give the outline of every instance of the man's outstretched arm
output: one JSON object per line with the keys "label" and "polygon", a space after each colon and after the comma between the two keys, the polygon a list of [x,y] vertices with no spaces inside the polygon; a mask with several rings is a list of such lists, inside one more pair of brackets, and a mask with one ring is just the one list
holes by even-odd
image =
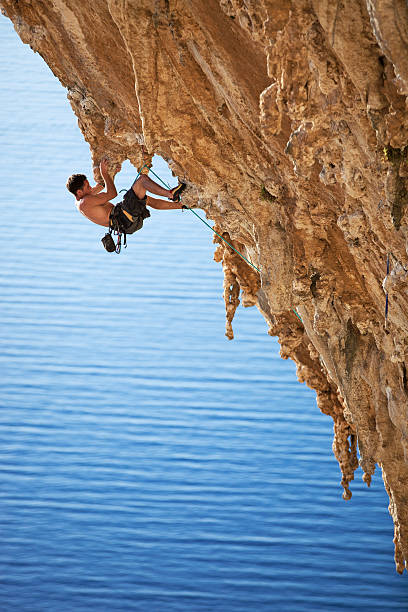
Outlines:
{"label": "man's outstretched arm", "polygon": [[100,168],[101,174],[104,180],[106,189],[107,201],[111,200],[117,196],[117,191],[112,178],[110,176],[108,170],[108,165],[105,159],[100,163]]}
{"label": "man's outstretched arm", "polygon": [[[109,176],[107,161],[103,160],[100,165],[100,171],[105,183],[106,191],[102,191],[103,188],[99,185],[92,190],[92,195],[85,196],[84,200],[83,205],[91,205],[93,206],[98,205],[102,205],[108,202],[117,196],[117,191],[114,184],[113,179]],[[97,191],[101,191],[100,193]]]}

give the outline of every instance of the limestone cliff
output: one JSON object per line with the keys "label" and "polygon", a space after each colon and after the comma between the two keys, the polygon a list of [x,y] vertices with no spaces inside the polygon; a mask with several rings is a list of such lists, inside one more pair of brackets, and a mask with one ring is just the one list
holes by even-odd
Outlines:
{"label": "limestone cliff", "polygon": [[[259,275],[222,243],[217,249],[216,259],[223,262],[226,279],[225,294],[230,324],[242,288],[246,305],[256,304],[270,325],[270,333],[279,337],[282,357],[296,361],[299,379],[316,390],[319,408],[334,419],[334,452],[342,469],[345,499],[351,496],[349,484],[360,462],[368,486],[376,465],[381,467],[395,528],[395,565],[401,574],[408,563],[408,392],[407,371],[408,349],[408,112],[408,9],[405,0],[92,0],[0,0],[0,5],[23,40],[42,56],[65,88],[95,162],[107,151],[115,170],[125,158],[140,166],[142,145],[167,159],[175,174],[190,183],[190,200],[199,204],[233,244],[261,270]],[[385,291],[389,297],[389,314],[385,322]],[[391,272],[385,279],[387,256]]]}

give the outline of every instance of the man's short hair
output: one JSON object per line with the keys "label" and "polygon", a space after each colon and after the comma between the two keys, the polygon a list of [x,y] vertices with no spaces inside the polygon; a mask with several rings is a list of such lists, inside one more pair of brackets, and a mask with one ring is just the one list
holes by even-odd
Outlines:
{"label": "man's short hair", "polygon": [[72,174],[68,179],[66,185],[67,189],[74,195],[76,195],[77,190],[81,189],[83,188],[86,177],[84,174]]}

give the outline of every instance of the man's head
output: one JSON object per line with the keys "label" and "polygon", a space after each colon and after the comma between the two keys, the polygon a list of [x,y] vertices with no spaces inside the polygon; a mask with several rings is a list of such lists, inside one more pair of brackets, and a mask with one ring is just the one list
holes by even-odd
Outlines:
{"label": "man's head", "polygon": [[68,190],[75,196],[77,200],[81,199],[87,192],[90,187],[89,182],[84,174],[72,174],[68,179],[66,185]]}

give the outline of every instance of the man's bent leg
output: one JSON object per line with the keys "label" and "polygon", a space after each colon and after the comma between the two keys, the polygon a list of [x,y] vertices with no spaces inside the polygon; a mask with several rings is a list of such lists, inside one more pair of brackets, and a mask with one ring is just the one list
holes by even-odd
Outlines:
{"label": "man's bent leg", "polygon": [[147,205],[154,209],[163,210],[168,210],[181,209],[183,205],[181,202],[173,202],[165,200],[160,199],[152,198],[148,196],[147,199]]}
{"label": "man's bent leg", "polygon": [[132,188],[135,194],[139,199],[143,199],[146,194],[146,191],[149,191],[154,194],[169,198],[173,197],[172,191],[165,189],[161,187],[147,176],[146,175],[142,175],[133,183]]}

